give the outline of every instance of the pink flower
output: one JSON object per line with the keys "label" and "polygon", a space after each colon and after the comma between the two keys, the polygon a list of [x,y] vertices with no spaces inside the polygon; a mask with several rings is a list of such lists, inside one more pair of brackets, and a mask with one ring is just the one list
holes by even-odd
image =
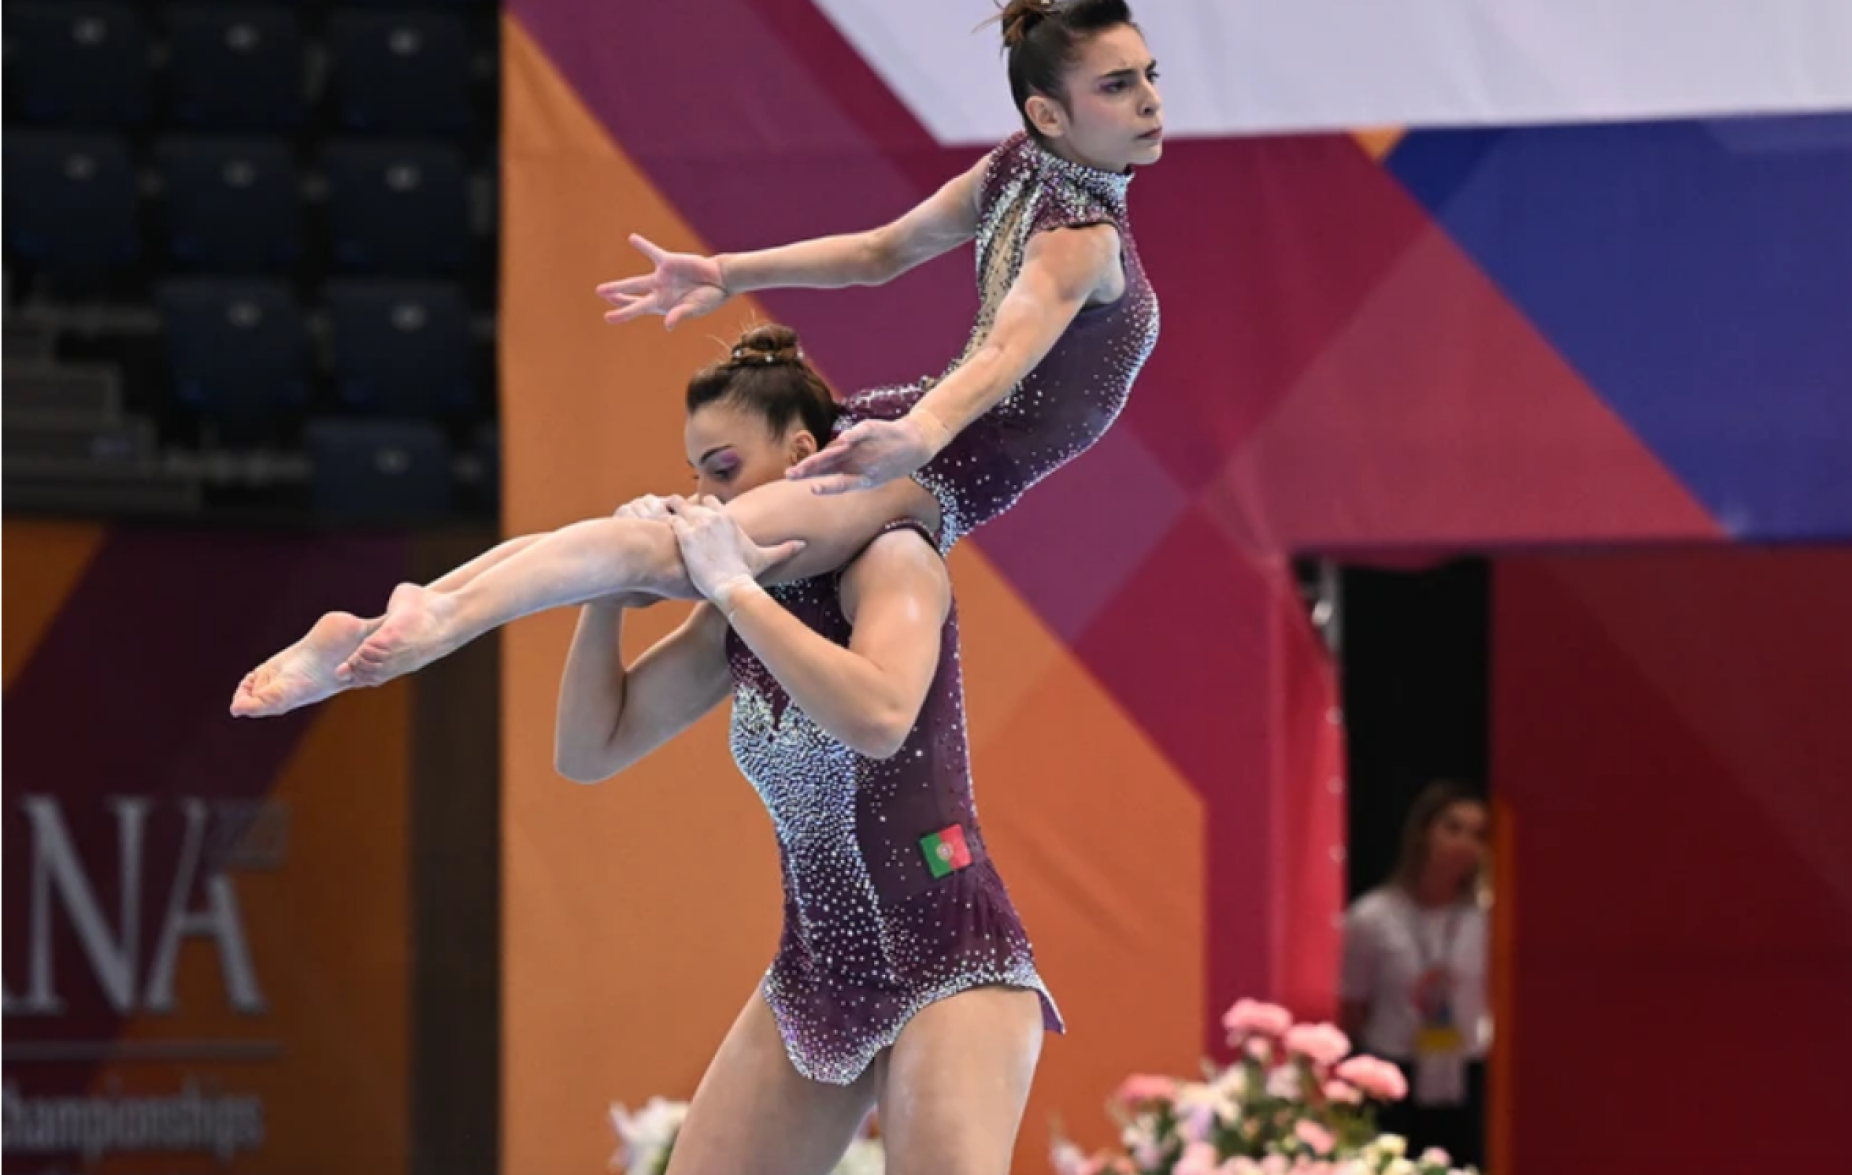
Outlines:
{"label": "pink flower", "polygon": [[1354,1106],[1363,1104],[1363,1091],[1346,1080],[1333,1080],[1324,1083],[1324,1100],[1343,1106]]}
{"label": "pink flower", "polygon": [[1272,1042],[1266,1038],[1252,1037],[1245,1042],[1244,1049],[1248,1056],[1263,1065],[1269,1064],[1272,1060],[1274,1051]]}
{"label": "pink flower", "polygon": [[1362,1103],[1363,1096],[1360,1090],[1344,1081],[1333,1079],[1324,1083],[1323,1092],[1326,1099],[1332,1103],[1353,1105]]}
{"label": "pink flower", "polygon": [[1225,1162],[1219,1170],[1217,1175],[1262,1175],[1262,1167],[1252,1159],[1244,1156],[1237,1156]]}
{"label": "pink flower", "polygon": [[1407,1096],[1407,1080],[1397,1066],[1374,1057],[1358,1056],[1343,1062],[1336,1070],[1336,1077],[1357,1087],[1370,1097],[1386,1101],[1397,1101]]}
{"label": "pink flower", "polygon": [[1308,1119],[1301,1119],[1295,1124],[1294,1131],[1295,1136],[1319,1156],[1329,1155],[1335,1144],[1335,1140],[1331,1132],[1319,1124]]}
{"label": "pink flower", "polygon": [[1132,1105],[1152,1101],[1168,1101],[1173,1097],[1177,1083],[1175,1079],[1161,1075],[1135,1074],[1125,1078],[1114,1094],[1114,1099],[1121,1104]]}
{"label": "pink flower", "polygon": [[1445,1168],[1451,1167],[1452,1158],[1446,1150],[1436,1147],[1430,1147],[1423,1151],[1419,1158],[1419,1162],[1423,1165],[1433,1165]]}
{"label": "pink flower", "polygon": [[1264,1175],[1287,1175],[1289,1166],[1288,1162],[1282,1155],[1272,1154],[1265,1157],[1261,1164],[1261,1169]]}
{"label": "pink flower", "polygon": [[1219,1157],[1215,1147],[1205,1142],[1192,1142],[1184,1150],[1173,1169],[1173,1175],[1217,1175]]}
{"label": "pink flower", "polygon": [[1229,1044],[1238,1044],[1257,1036],[1272,1038],[1284,1035],[1293,1025],[1293,1018],[1290,1012],[1278,1005],[1241,998],[1223,1017],[1223,1026],[1229,1031]]}
{"label": "pink flower", "polygon": [[1350,1053],[1350,1039],[1332,1024],[1321,1024],[1295,1026],[1285,1035],[1285,1045],[1289,1052],[1305,1057],[1322,1067],[1335,1065]]}
{"label": "pink flower", "polygon": [[1325,1161],[1300,1157],[1294,1161],[1290,1171],[1290,1175],[1332,1175],[1333,1169],[1331,1165]]}

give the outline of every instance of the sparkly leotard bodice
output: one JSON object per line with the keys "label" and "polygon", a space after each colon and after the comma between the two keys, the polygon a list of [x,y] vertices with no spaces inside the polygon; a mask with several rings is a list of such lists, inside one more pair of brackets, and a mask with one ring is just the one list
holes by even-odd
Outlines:
{"label": "sparkly leotard bodice", "polygon": [[[797,706],[761,660],[729,629],[726,651],[734,682],[731,740],[735,760],[765,802],[777,833],[785,897],[781,946],[761,985],[796,1069],[813,1080],[851,1083],[921,1008],[971,987],[998,984],[1035,990],[1043,1000],[1045,1025],[1058,1032],[1061,1021],[1036,969],[1030,945],[999,876],[988,858],[972,799],[955,610],[944,623],[939,664],[916,723],[900,751],[884,761],[862,756],[828,734]],[[838,601],[839,575],[831,574],[767,589],[780,604],[821,635],[846,646],[852,629]],[[915,523],[897,523],[887,529],[913,529],[932,541]]]}
{"label": "sparkly leotard bodice", "polygon": [[[1131,176],[1078,165],[1051,154],[1021,131],[992,151],[980,187],[977,259],[980,310],[965,350],[947,373],[964,363],[986,343],[1000,305],[1019,274],[1032,236],[1055,229],[1110,223],[1118,230],[1125,283],[1122,295],[1112,302],[1083,308],[1042,361],[995,406],[960,432],[915,478],[938,500],[942,514],[941,548],[945,550],[965,534],[1009,509],[1030,487],[1098,441],[1124,408],[1132,383],[1158,341],[1159,305],[1140,261],[1125,208]],[[894,419],[908,411],[935,381],[905,387],[876,389],[848,398],[839,430],[863,419]]]}

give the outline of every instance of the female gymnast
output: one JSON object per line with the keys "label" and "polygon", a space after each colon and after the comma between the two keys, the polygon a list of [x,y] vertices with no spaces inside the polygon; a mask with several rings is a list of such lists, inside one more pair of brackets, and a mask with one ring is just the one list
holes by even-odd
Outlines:
{"label": "female gymnast", "polygon": [[946,568],[929,528],[908,518],[890,523],[837,571],[762,589],[750,568],[750,542],[722,503],[781,478],[788,467],[816,452],[840,408],[797,353],[795,333],[776,325],[750,330],[726,361],[699,372],[689,384],[685,445],[698,476],[694,500],[643,498],[618,513],[670,527],[691,581],[704,599],[680,627],[626,667],[619,649],[625,607],[653,597],[607,597],[584,606],[562,677],[556,736],[556,769],[583,783],[618,774],[731,696],[733,754],[773,817],[785,894],[784,930],[773,963],[733,1024],[699,1086],[669,1162],[668,1175],[749,1171],[820,1175],[832,1169],[872,1107],[879,1107],[889,1172],[1006,1172],[1045,1031],[1063,1028],[1008,894],[986,851],[972,800],[955,609]]}
{"label": "female gymnast", "polygon": [[[600,286],[613,322],[659,313],[670,328],[751,289],[879,284],[975,238],[981,303],[968,345],[942,377],[916,385],[867,391],[847,400],[833,441],[781,478],[731,500],[726,509],[752,541],[745,549],[748,571],[772,583],[802,579],[839,567],[890,521],[905,516],[937,529],[942,550],[1014,504],[1029,488],[1098,441],[1120,412],[1158,334],[1159,308],[1134,244],[1124,200],[1134,167],[1155,162],[1163,153],[1156,66],[1124,0],[1013,0],[1000,14],[1011,88],[1026,127],[897,221],[872,231],[711,258],[669,253],[633,238],[655,265],[650,274]],[[626,592],[681,599],[696,596],[668,525],[648,518],[620,517],[579,522],[550,533],[516,538],[429,586],[400,585],[381,619],[329,613],[302,639],[246,676],[231,703],[234,715],[269,716],[413,671],[501,624],[540,610]]]}

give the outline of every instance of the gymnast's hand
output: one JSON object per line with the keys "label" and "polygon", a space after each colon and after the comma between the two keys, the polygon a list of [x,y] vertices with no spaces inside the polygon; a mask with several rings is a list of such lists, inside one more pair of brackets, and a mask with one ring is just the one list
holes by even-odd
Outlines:
{"label": "gymnast's hand", "polygon": [[664,497],[652,494],[646,494],[623,504],[612,514],[614,518],[662,522],[667,523],[671,517],[669,502],[681,500],[679,496]]}
{"label": "gymnast's hand", "polygon": [[[653,522],[668,523],[671,516],[668,507],[670,498],[649,494],[631,500],[618,507],[613,513],[612,518]],[[643,609],[662,602],[663,598],[646,592],[628,591],[599,597],[589,603],[599,606],[632,610]]]}
{"label": "gymnast's hand", "polygon": [[946,432],[941,424],[917,411],[897,420],[868,420],[857,423],[834,438],[828,445],[787,470],[787,478],[809,480],[816,494],[835,494],[866,489],[911,476],[943,448]]}
{"label": "gymnast's hand", "polygon": [[671,524],[690,580],[703,595],[727,610],[727,597],[733,589],[756,580],[758,576],[801,551],[806,544],[798,539],[767,548],[756,545],[712,495],[695,499],[671,498],[667,503]]}
{"label": "gymnast's hand", "polygon": [[667,252],[640,235],[632,234],[628,240],[655,266],[651,273],[598,285],[596,292],[617,308],[604,313],[606,323],[622,323],[650,313],[665,316],[665,329],[673,330],[680,321],[710,313],[730,298],[717,260],[693,254]]}

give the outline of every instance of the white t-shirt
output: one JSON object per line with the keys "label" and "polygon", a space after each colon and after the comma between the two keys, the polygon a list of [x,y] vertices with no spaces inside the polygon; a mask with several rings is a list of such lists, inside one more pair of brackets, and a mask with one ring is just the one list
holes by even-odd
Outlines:
{"label": "white t-shirt", "polygon": [[1361,896],[1346,913],[1340,993],[1342,999],[1366,1003],[1369,1011],[1360,1044],[1364,1051],[1386,1058],[1407,1061],[1415,1058],[1415,1039],[1422,1018],[1414,997],[1418,980],[1431,966],[1444,965],[1454,976],[1452,1009],[1471,1057],[1483,1057],[1490,1037],[1486,984],[1488,941],[1486,910],[1469,900],[1441,908],[1421,908],[1399,886],[1386,885]]}

